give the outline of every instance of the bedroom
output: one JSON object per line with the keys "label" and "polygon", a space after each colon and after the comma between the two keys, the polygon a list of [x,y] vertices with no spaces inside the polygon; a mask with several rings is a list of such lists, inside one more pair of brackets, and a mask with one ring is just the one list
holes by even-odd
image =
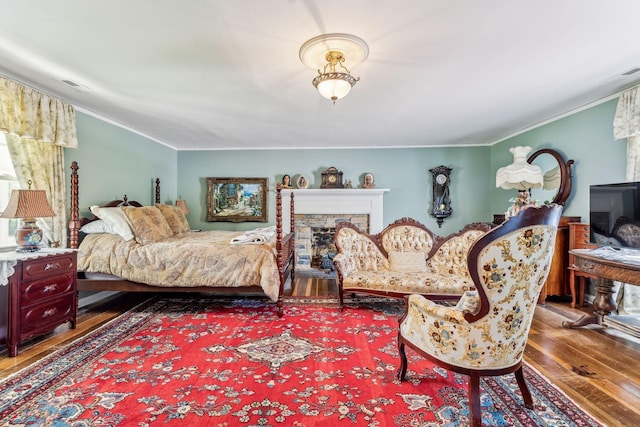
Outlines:
{"label": "bedroom", "polygon": [[[135,130],[81,109],[77,111],[77,127],[80,144],[78,150],[65,150],[65,164],[78,161],[82,178],[80,204],[86,214],[90,204],[122,197],[124,190],[129,197],[147,204],[153,201],[152,181],[159,177],[163,184],[163,201],[172,202],[179,197],[188,201],[191,211],[187,216],[193,228],[210,228],[247,229],[254,224],[206,223],[206,177],[268,177],[271,186],[285,174],[295,175],[302,174],[311,178],[310,188],[318,188],[320,180],[320,172],[332,165],[344,172],[345,178],[360,184],[365,173],[374,173],[377,187],[391,189],[385,196],[384,222],[388,223],[402,216],[411,216],[434,229],[438,229],[435,219],[428,215],[430,178],[428,170],[438,165],[452,167],[451,194],[454,214],[444,222],[439,231],[443,234],[455,231],[471,221],[489,221],[495,213],[505,212],[511,192],[495,188],[495,171],[510,162],[509,146],[528,145],[535,149],[552,147],[576,162],[573,168],[575,180],[573,193],[567,204],[565,214],[584,217],[588,215],[588,185],[625,181],[626,142],[613,140],[612,123],[619,91],[615,91],[595,100],[527,125],[520,130],[486,144],[476,144],[472,137],[468,145],[405,147],[402,141],[393,141],[398,147],[380,147],[340,148],[334,145],[337,140],[347,147],[352,146],[338,134],[327,136],[333,143],[324,148],[318,143],[311,148],[278,148],[178,150],[139,133]],[[356,69],[362,79],[342,105],[337,103],[329,115],[348,107],[348,102],[369,90],[364,84],[366,77],[365,70]],[[320,98],[310,83],[313,73],[300,67],[299,75],[310,99]],[[269,221],[274,217],[273,204],[270,204]],[[501,123],[501,114],[496,112],[496,123]],[[632,75],[625,85],[629,86],[635,81]]]}

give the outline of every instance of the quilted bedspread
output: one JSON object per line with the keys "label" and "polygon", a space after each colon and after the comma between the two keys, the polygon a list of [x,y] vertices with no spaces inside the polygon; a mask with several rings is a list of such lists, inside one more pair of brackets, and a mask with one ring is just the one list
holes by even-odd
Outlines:
{"label": "quilted bedspread", "polygon": [[191,232],[178,234],[160,241],[142,245],[133,240],[127,241],[116,235],[108,234],[92,234],[85,236],[79,248],[78,259],[78,271],[109,274],[128,280],[149,285],[169,287],[211,286],[226,287],[261,286],[267,296],[275,302],[278,297],[280,280],[276,261],[275,236],[267,244],[253,245],[231,245],[230,240],[243,233],[217,230],[213,231]]}

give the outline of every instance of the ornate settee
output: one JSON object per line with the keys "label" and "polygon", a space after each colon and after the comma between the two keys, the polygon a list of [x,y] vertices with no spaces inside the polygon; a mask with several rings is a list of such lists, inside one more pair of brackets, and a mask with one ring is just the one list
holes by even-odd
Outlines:
{"label": "ornate settee", "polygon": [[474,223],[466,226],[458,232],[445,237],[438,236],[422,224],[412,218],[403,218],[394,222],[377,235],[371,235],[362,231],[350,223],[340,223],[336,228],[334,240],[337,251],[333,261],[337,274],[340,304],[342,308],[345,293],[366,293],[400,298],[410,294],[420,294],[432,299],[442,300],[459,298],[465,291],[474,289],[473,283],[468,274],[467,263],[467,253],[477,239],[491,229],[492,225],[485,223]]}

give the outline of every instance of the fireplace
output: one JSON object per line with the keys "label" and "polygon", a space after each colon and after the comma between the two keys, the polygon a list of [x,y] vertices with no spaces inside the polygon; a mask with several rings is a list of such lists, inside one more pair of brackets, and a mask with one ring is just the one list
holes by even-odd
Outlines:
{"label": "fireplace", "polygon": [[[323,260],[328,265],[326,258],[336,251],[333,242],[333,234],[337,223],[345,221],[353,223],[365,232],[378,233],[384,228],[383,215],[383,195],[389,189],[301,189],[299,190],[283,190],[283,203],[287,202],[289,193],[294,192],[295,203],[294,222],[296,271],[302,271],[322,267]],[[288,209],[283,209],[283,223],[287,229],[291,219]]]}
{"label": "fireplace", "polygon": [[294,218],[295,230],[295,244],[296,266],[297,271],[312,269],[332,270],[333,268],[331,261],[336,252],[333,238],[337,224],[341,222],[348,222],[352,223],[362,230],[368,233],[369,225],[369,215],[365,214],[343,214],[339,215],[335,214],[295,214]]}

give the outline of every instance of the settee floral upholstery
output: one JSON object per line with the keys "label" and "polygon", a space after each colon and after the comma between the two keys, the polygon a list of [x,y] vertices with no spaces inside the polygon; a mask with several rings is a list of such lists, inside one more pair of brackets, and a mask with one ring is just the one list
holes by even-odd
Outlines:
{"label": "settee floral upholstery", "polygon": [[457,372],[470,375],[469,387],[473,425],[480,425],[479,375],[502,375],[515,371],[527,408],[532,408],[532,401],[524,380],[521,364],[538,296],[548,274],[555,244],[557,228],[562,208],[556,205],[537,208],[529,207],[477,240],[469,252],[468,259],[469,274],[475,286],[476,291],[466,292],[454,308],[438,304],[419,295],[412,295],[407,298],[407,310],[400,322],[398,340],[401,362],[399,377],[403,379],[407,371],[406,345],[434,362]]}
{"label": "settee floral upholstery", "polygon": [[341,223],[337,226],[334,241],[338,252],[333,261],[337,272],[340,304],[342,308],[344,293],[365,293],[396,297],[417,293],[439,299],[458,299],[465,291],[475,289],[467,270],[467,254],[474,241],[487,232],[492,226],[484,223],[470,224],[459,232],[446,237],[439,237],[422,224],[410,218],[401,218],[376,235],[369,235],[350,223]]}

